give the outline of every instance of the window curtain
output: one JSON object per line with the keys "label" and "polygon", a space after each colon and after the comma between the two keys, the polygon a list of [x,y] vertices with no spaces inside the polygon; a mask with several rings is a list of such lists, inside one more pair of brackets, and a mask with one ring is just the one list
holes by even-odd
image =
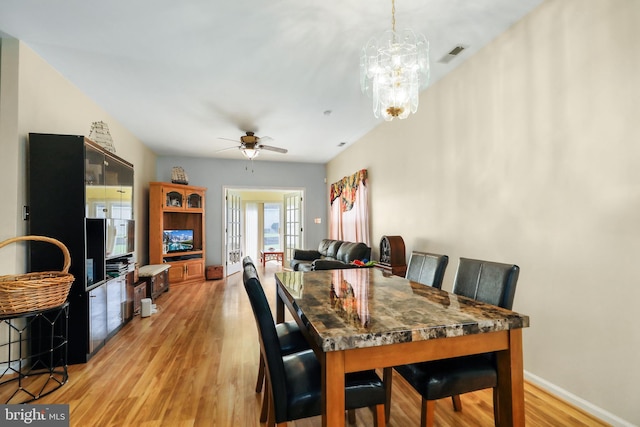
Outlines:
{"label": "window curtain", "polygon": [[330,201],[331,205],[330,214],[330,227],[329,238],[354,242],[362,242],[370,247],[369,230],[368,199],[368,178],[366,169],[362,169],[354,174],[346,177],[335,183],[331,184],[330,193]]}

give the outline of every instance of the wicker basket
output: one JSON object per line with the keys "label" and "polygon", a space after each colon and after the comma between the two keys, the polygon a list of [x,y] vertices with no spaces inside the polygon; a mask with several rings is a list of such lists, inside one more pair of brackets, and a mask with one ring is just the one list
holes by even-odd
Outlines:
{"label": "wicker basket", "polygon": [[66,246],[58,240],[43,236],[25,236],[8,239],[0,243],[0,248],[15,242],[28,240],[49,242],[57,246],[62,250],[64,257],[64,264],[61,273],[52,271],[0,276],[0,316],[18,314],[48,309],[61,305],[65,302],[74,279],[73,275],[68,273],[70,265],[70,254]]}

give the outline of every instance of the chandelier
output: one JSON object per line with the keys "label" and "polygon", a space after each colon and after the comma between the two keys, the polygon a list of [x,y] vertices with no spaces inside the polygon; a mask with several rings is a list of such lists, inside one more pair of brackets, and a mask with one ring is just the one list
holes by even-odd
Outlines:
{"label": "chandelier", "polygon": [[361,90],[373,99],[373,111],[376,118],[383,117],[387,122],[395,118],[406,119],[410,113],[415,113],[418,107],[420,90],[427,86],[430,72],[429,67],[429,44],[424,35],[414,33],[410,28],[397,32],[395,26],[395,0],[392,0],[392,29],[384,33],[378,40],[372,38],[362,50],[360,65],[360,72]]}

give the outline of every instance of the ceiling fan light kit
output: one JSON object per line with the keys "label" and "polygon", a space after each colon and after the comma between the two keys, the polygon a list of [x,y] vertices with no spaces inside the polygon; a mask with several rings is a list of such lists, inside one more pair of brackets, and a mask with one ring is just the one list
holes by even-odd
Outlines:
{"label": "ceiling fan light kit", "polygon": [[397,32],[395,26],[395,0],[392,0],[392,29],[386,32],[378,39],[372,38],[362,50],[360,65],[360,74],[361,90],[372,98],[374,116],[378,119],[381,115],[387,122],[397,118],[404,119],[417,111],[419,100],[419,92],[428,85],[430,72],[429,63],[429,43],[424,35],[415,33],[410,28]]}
{"label": "ceiling fan light kit", "polygon": [[[252,160],[258,156],[261,150],[272,151],[285,154],[289,151],[283,148],[264,145],[259,142],[263,140],[269,141],[272,138],[266,136],[261,138],[257,136],[256,137],[254,132],[247,131],[246,134],[240,137],[240,145],[237,147],[247,159]],[[220,138],[225,140],[228,138]],[[227,150],[225,149],[220,151]]]}
{"label": "ceiling fan light kit", "polygon": [[242,151],[242,153],[247,159],[252,160],[258,156],[259,154],[259,150],[252,148],[245,147],[244,144],[238,148]]}

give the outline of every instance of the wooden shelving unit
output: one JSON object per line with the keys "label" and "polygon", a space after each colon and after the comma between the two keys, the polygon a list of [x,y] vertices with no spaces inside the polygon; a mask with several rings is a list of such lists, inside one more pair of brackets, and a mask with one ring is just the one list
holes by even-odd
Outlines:
{"label": "wooden shelving unit", "polygon": [[[204,280],[205,274],[205,198],[206,188],[179,184],[159,182],[151,182],[149,190],[149,264],[170,264],[169,275],[169,283],[173,284],[200,280]],[[166,240],[166,230],[190,230],[193,234],[192,242],[184,242],[185,249],[173,250]]]}

